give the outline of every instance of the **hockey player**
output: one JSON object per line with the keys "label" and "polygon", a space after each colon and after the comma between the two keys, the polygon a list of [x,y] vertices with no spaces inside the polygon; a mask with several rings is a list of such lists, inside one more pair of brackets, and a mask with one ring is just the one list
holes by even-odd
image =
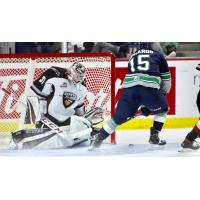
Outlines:
{"label": "hockey player", "polygon": [[150,130],[150,134],[149,143],[159,145],[165,145],[166,141],[159,139],[159,132],[161,131],[168,112],[168,106],[167,99],[165,94],[169,92],[171,85],[171,76],[169,70],[168,65],[163,55],[157,51],[154,51],[151,47],[151,43],[137,43],[136,50],[130,58],[128,64],[128,72],[125,78],[122,86],[123,90],[118,103],[114,114],[111,119],[106,123],[100,131],[96,138],[92,141],[91,148],[98,148],[104,140],[111,134],[112,134],[117,127],[131,118],[135,115],[139,107],[142,105],[149,111],[155,114],[153,126]]}
{"label": "hockey player", "polygon": [[[196,141],[196,139],[200,137],[200,117],[198,121],[194,126],[193,129],[188,133],[184,140],[181,144],[181,146],[183,149],[187,149],[198,150],[200,147],[200,146]],[[197,96],[197,98],[196,102],[199,113],[200,113],[200,89]],[[198,64],[198,67],[197,65],[196,70],[200,71],[200,64]]]}
{"label": "hockey player", "polygon": [[[74,117],[77,116],[83,116],[85,113],[84,99],[88,89],[84,86],[85,72],[85,67],[81,63],[75,62],[72,66],[68,68],[52,67],[48,69],[35,81],[31,87],[31,92],[29,95],[29,102],[34,111],[33,114],[36,114],[36,118],[35,122],[37,129],[30,129],[18,131],[12,134],[12,147],[14,143],[19,148],[62,148],[72,146],[75,144],[88,140],[91,135],[91,131],[92,121],[97,114],[103,114],[103,112],[100,108],[94,109],[86,115],[87,119],[84,117]],[[74,136],[76,132],[80,133],[78,137]],[[80,134],[85,130],[85,134]],[[48,125],[51,125],[50,130]],[[57,132],[54,131],[58,128]],[[102,121],[102,117],[101,120],[96,122]]]}

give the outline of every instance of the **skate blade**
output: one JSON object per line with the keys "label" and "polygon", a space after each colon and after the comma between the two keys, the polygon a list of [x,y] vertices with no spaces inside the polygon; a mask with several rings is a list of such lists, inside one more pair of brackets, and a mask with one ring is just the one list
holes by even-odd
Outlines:
{"label": "skate blade", "polygon": [[196,149],[184,148],[181,147],[178,151],[179,152],[183,152],[188,153],[192,152],[196,152],[200,149]]}
{"label": "skate blade", "polygon": [[149,150],[161,150],[165,148],[165,145],[151,144],[149,144]]}
{"label": "skate blade", "polygon": [[94,151],[100,148],[98,147],[90,146],[88,149],[88,151]]}

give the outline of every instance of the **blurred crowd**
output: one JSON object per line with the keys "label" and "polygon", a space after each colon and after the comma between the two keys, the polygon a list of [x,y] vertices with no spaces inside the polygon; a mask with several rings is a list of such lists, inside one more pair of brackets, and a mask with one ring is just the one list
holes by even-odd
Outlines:
{"label": "blurred crowd", "polygon": [[[68,52],[68,53],[72,52],[76,53],[87,52],[87,53],[92,52],[111,52],[118,58],[129,58],[133,50],[135,43],[136,42],[64,42],[66,43],[58,42],[14,42],[16,43],[8,42],[3,42],[1,43],[0,44],[0,52],[1,54],[6,53],[4,54],[17,53],[15,54],[22,53],[57,53]],[[161,53],[167,57],[185,56],[179,53],[177,56],[177,49],[181,43],[173,42],[152,42],[152,47],[153,45],[154,50],[160,51]],[[62,49],[64,45],[65,49]]]}

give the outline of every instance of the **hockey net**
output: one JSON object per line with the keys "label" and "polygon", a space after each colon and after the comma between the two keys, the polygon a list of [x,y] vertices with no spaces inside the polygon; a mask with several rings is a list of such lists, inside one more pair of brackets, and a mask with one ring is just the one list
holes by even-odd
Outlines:
{"label": "hockey net", "polygon": [[[18,98],[23,100],[25,102],[28,95],[28,92],[33,81],[39,77],[45,70],[53,66],[64,67],[68,67],[75,62],[81,62],[86,68],[86,84],[88,91],[85,100],[86,109],[97,107],[100,107],[106,109],[106,118],[109,118],[114,109],[114,101],[115,67],[115,60],[111,53],[94,53],[90,54],[82,53],[77,54],[71,53],[67,54],[26,54],[20,55],[18,54],[0,55],[0,74],[1,78],[0,83],[0,136],[5,135],[11,132],[24,128],[32,128],[35,124],[24,124],[24,118],[25,112],[17,109],[18,102]],[[115,135],[111,135],[111,142],[115,144]],[[3,87],[8,93],[2,90]]]}

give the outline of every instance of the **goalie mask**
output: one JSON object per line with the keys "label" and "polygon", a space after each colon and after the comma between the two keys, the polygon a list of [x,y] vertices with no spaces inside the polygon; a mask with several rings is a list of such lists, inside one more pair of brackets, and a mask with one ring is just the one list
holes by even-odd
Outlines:
{"label": "goalie mask", "polygon": [[85,77],[85,68],[83,64],[76,62],[68,69],[68,78],[76,83],[80,83],[84,81]]}

